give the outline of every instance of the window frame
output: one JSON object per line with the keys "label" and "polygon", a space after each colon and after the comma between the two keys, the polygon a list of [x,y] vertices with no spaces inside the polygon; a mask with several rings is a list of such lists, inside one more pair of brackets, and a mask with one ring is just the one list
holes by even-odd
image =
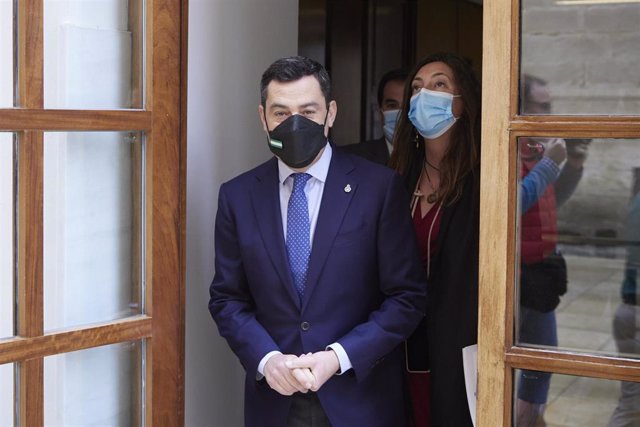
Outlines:
{"label": "window frame", "polygon": [[[143,109],[121,110],[57,110],[44,108],[43,89],[43,18],[44,0],[17,0],[16,41],[16,99],[20,107],[0,109],[0,131],[16,132],[19,138],[15,205],[16,243],[15,260],[17,264],[16,285],[17,314],[14,337],[0,340],[0,364],[16,362],[18,406],[14,418],[21,426],[44,425],[43,360],[46,356],[128,341],[144,340],[146,350],[146,379],[145,414],[141,417],[151,426],[156,419],[170,425],[184,425],[184,399],[186,166],[186,101],[188,0],[148,0],[144,10],[146,46],[136,53],[140,31],[134,31],[134,58],[142,58],[145,90]],[[47,131],[143,131],[146,136],[145,165],[138,173],[145,173],[144,224],[134,223],[134,228],[145,227],[144,242],[134,241],[147,247],[145,259],[133,259],[134,266],[144,264],[146,275],[146,305],[144,314],[113,321],[43,333],[43,134]],[[140,78],[133,75],[134,105],[142,96]],[[130,18],[139,23],[136,10],[133,6]]]}
{"label": "window frame", "polygon": [[516,232],[518,166],[516,137],[523,136],[640,138],[640,116],[531,116],[518,114],[520,47],[520,0],[497,0],[483,3],[483,72],[480,235],[479,272],[478,387],[477,426],[512,425],[513,373],[515,369],[540,370],[553,373],[626,381],[640,381],[640,360],[587,354],[577,354],[571,351],[526,348],[514,345],[514,297],[516,278]]}

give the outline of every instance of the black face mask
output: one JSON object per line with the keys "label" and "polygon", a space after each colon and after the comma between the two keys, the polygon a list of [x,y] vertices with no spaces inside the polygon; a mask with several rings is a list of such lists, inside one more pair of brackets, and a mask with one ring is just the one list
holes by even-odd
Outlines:
{"label": "black face mask", "polygon": [[324,134],[324,124],[319,124],[298,114],[291,116],[278,125],[276,128],[269,132],[268,144],[271,151],[287,165],[292,168],[297,169],[306,167],[314,160],[322,148],[326,145],[327,139]]}

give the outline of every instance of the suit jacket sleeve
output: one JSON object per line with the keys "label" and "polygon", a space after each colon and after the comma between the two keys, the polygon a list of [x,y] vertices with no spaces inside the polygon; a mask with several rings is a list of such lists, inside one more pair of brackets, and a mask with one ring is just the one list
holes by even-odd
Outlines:
{"label": "suit jacket sleeve", "polygon": [[415,233],[409,211],[409,202],[406,192],[398,175],[394,173],[386,192],[384,203],[377,226],[377,242],[379,286],[384,298],[379,308],[371,313],[367,321],[357,326],[337,341],[343,346],[351,361],[357,378],[361,382],[380,361],[406,339],[413,331],[424,316],[426,308],[426,279],[419,255]]}
{"label": "suit jacket sleeve", "polygon": [[215,274],[210,287],[209,310],[217,325],[221,336],[227,339],[230,346],[248,373],[256,373],[260,360],[270,351],[279,350],[278,346],[261,324],[255,318],[254,303],[249,290],[238,243],[236,227],[235,213],[227,201],[226,190],[227,186],[223,185],[220,190],[215,226]]}

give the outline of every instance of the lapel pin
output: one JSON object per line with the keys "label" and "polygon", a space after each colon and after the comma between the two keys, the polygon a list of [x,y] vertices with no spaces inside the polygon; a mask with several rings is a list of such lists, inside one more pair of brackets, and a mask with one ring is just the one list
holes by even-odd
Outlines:
{"label": "lapel pin", "polygon": [[351,192],[351,188],[352,189],[350,185],[351,184],[347,184],[344,188],[344,191],[347,193]]}

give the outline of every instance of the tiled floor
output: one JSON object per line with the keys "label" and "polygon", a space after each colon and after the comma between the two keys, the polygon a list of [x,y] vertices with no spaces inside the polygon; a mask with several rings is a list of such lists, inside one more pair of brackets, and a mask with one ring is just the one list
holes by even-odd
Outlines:
{"label": "tiled floor", "polygon": [[[616,310],[620,302],[620,289],[625,260],[586,256],[566,256],[569,276],[568,290],[556,311],[557,317],[559,346],[572,351],[615,354],[616,348],[612,333],[612,321]],[[549,427],[564,426],[597,427],[606,426],[618,400],[620,382],[562,375],[554,375],[552,379],[545,419]],[[640,426],[640,419],[636,425]]]}

